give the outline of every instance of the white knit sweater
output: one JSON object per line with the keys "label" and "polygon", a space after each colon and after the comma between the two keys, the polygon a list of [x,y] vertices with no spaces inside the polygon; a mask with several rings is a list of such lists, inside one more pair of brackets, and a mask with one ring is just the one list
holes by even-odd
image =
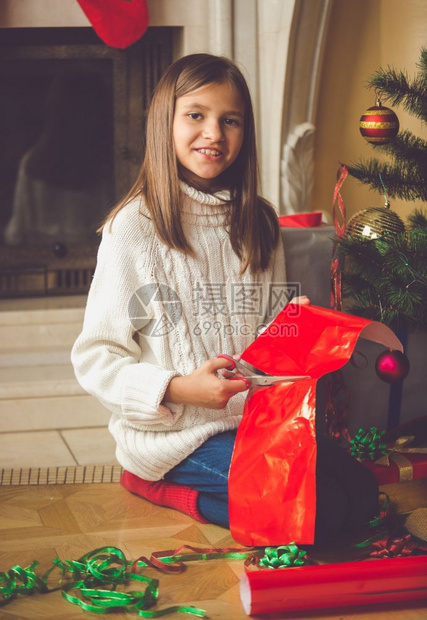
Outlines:
{"label": "white knit sweater", "polygon": [[[258,327],[271,318],[269,311],[270,283],[275,281],[275,294],[285,279],[284,253],[280,245],[269,270],[255,277],[247,271],[240,276],[240,261],[234,253],[224,226],[228,206],[223,202],[225,194],[204,194],[182,183],[184,231],[194,251],[193,257],[167,247],[156,236],[147,210],[140,199],[135,199],[118,213],[111,228],[105,227],[99,250],[96,270],[88,297],[83,329],[72,350],[72,361],[77,379],[84,389],[98,398],[112,413],[109,428],[117,443],[116,457],[125,469],[147,480],[158,480],[211,436],[239,426],[246,392],[235,395],[221,411],[164,402],[163,397],[169,382],[175,376],[189,374],[205,361],[223,353],[231,355],[240,354],[254,340]],[[273,308],[275,315],[282,308]]]}

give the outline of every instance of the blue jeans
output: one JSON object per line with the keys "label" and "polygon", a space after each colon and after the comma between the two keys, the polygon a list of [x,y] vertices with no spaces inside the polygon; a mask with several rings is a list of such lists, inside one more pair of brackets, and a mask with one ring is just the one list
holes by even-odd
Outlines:
{"label": "blue jeans", "polygon": [[176,466],[165,475],[165,480],[185,485],[199,491],[198,506],[200,512],[208,521],[229,528],[228,507],[228,478],[232,454],[236,436],[236,431],[227,431],[210,438],[183,461]]}
{"label": "blue jeans", "polygon": [[[316,489],[316,525],[315,538],[316,542],[327,542],[335,539],[338,533],[361,527],[378,512],[378,486],[371,472],[362,465],[335,441],[324,435],[317,434]],[[224,527],[229,528],[228,505],[228,475],[237,431],[228,431],[210,438],[183,461],[166,474],[165,480],[185,485],[199,491],[198,506],[200,513],[211,522]]]}

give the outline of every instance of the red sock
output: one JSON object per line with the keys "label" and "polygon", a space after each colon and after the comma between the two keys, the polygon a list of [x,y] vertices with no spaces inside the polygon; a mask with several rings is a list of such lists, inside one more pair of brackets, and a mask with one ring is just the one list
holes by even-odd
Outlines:
{"label": "red sock", "polygon": [[121,483],[127,490],[144,498],[155,504],[176,509],[200,522],[205,523],[209,523],[200,513],[197,506],[198,491],[184,485],[163,481],[146,481],[127,471],[124,471],[121,477]]}

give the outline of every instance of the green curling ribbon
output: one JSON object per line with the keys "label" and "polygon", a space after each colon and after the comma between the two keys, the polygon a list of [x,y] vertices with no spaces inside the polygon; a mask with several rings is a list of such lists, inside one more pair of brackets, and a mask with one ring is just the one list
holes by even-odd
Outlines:
{"label": "green curling ribbon", "polygon": [[350,453],[360,461],[367,459],[374,460],[387,453],[387,445],[382,441],[385,431],[379,431],[376,427],[372,427],[367,430],[359,429],[358,433],[355,435],[354,439],[350,440]]}
{"label": "green curling ribbon", "polygon": [[16,596],[22,594],[28,594],[35,591],[46,592],[48,591],[45,581],[36,574],[35,570],[38,565],[38,561],[33,561],[28,567],[24,568],[17,566],[12,567],[8,572],[0,572],[0,604],[7,602]]}
{"label": "green curling ribbon", "polygon": [[308,565],[309,562],[305,551],[300,550],[294,542],[289,545],[276,547],[265,547],[264,556],[259,559],[259,567],[274,569]]}
{"label": "green curling ribbon", "polygon": [[[53,565],[42,576],[38,576],[35,571],[39,563],[35,561],[26,567],[15,566],[6,572],[0,572],[0,605],[4,605],[23,594],[45,593],[60,589],[65,599],[87,611],[98,613],[105,613],[113,611],[132,612],[141,617],[150,618],[157,618],[177,612],[202,617],[206,615],[205,611],[192,606],[175,606],[155,611],[149,610],[157,603],[159,594],[159,581],[134,572],[135,567],[146,566],[150,564],[142,561],[129,562],[121,550],[115,547],[102,547],[89,552],[76,561],[53,559]],[[136,581],[141,589],[126,592],[116,591],[119,585],[127,585],[132,581]],[[58,585],[52,588],[48,587],[48,580],[55,569],[60,571]]]}

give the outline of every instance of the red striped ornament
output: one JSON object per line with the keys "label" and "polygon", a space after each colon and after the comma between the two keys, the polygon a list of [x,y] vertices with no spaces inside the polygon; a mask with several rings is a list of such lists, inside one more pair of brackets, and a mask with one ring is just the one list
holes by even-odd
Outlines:
{"label": "red striped ornament", "polygon": [[381,105],[381,101],[377,101],[376,105],[367,109],[361,117],[359,124],[360,133],[369,143],[378,144],[385,144],[390,142],[397,136],[399,129],[399,121],[397,115],[390,109]]}

